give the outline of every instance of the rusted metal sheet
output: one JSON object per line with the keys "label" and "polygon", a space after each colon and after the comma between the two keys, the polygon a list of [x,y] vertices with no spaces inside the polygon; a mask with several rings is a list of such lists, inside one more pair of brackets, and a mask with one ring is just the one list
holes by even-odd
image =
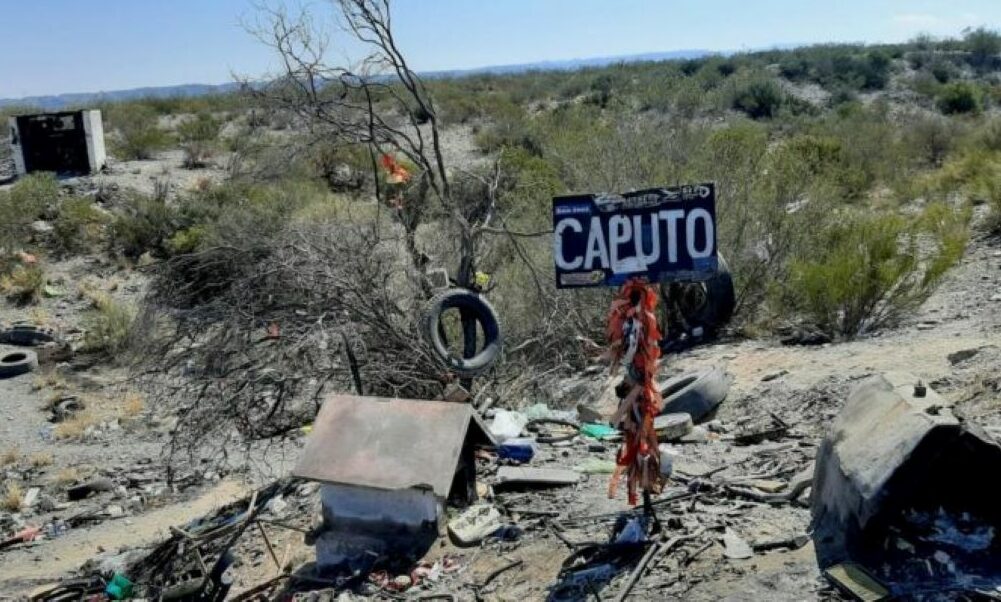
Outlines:
{"label": "rusted metal sheet", "polygon": [[331,395],[326,400],[317,416],[305,449],[293,473],[297,477],[324,482],[392,490],[411,488],[429,488],[442,498],[448,497],[467,436],[472,443],[495,444],[487,429],[470,405],[434,401]]}

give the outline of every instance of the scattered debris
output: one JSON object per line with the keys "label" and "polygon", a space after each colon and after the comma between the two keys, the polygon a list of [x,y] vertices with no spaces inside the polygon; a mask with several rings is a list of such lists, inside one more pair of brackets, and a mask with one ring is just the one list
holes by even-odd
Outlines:
{"label": "scattered debris", "polygon": [[535,487],[564,486],[576,484],[580,479],[580,475],[573,470],[540,468],[513,467],[506,466],[499,469],[496,477],[498,485]]}
{"label": "scattered debris", "polygon": [[860,602],[876,602],[889,599],[891,593],[880,582],[863,567],[854,563],[841,563],[828,568],[824,571],[824,575],[843,592]]}
{"label": "scattered debris", "polygon": [[500,512],[491,504],[479,504],[472,506],[448,523],[448,530],[456,544],[462,546],[471,546],[477,544],[503,526]]}

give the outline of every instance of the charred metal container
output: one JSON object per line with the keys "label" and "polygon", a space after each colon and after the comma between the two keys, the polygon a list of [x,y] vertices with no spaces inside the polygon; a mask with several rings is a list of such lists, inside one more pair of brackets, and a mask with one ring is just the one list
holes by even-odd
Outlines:
{"label": "charred metal container", "polygon": [[813,529],[818,561],[823,569],[848,560],[862,565],[883,582],[895,596],[911,596],[931,592],[962,591],[1001,585],[1001,538],[996,536],[1001,525],[1001,505],[997,502],[995,480],[1001,472],[1001,446],[980,429],[955,417],[944,399],[929,388],[916,387],[918,379],[908,374],[892,373],[870,378],[853,391],[818,451],[812,494]]}
{"label": "charred metal container", "polygon": [[81,175],[97,172],[105,166],[106,156],[102,117],[100,110],[77,111],[14,116],[9,118],[10,138],[16,173],[20,175],[35,172],[51,172],[62,175]]}

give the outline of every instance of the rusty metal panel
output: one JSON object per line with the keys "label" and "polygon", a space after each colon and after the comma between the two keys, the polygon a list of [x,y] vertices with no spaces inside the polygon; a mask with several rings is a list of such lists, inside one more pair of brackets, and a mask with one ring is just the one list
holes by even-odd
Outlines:
{"label": "rusty metal panel", "polygon": [[494,441],[474,410],[469,405],[449,402],[332,395],[326,399],[317,416],[311,433],[293,474],[298,477],[324,482],[392,490],[416,487],[432,489],[439,497],[447,497],[453,481],[463,444],[467,436],[480,443],[493,445]]}

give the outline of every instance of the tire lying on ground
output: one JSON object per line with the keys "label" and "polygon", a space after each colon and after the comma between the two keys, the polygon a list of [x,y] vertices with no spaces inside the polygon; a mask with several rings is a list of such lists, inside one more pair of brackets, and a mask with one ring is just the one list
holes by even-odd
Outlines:
{"label": "tire lying on ground", "polygon": [[704,282],[687,284],[682,291],[684,299],[679,302],[680,310],[690,328],[701,327],[707,336],[712,336],[728,324],[733,315],[736,303],[733,281],[727,262],[723,256],[719,254],[717,270],[712,278]]}
{"label": "tire lying on ground", "polygon": [[0,353],[0,378],[8,378],[20,375],[34,370],[37,366],[37,357],[34,352],[26,350],[18,350],[16,351],[6,352]]}
{"label": "tire lying on ground", "polygon": [[[498,317],[491,305],[480,295],[466,289],[450,289],[437,294],[430,300],[422,324],[422,333],[436,358],[452,372],[463,377],[471,377],[483,373],[499,358],[502,347],[502,338]],[[483,347],[471,358],[454,357],[449,351],[442,324],[442,316],[448,309],[456,309],[468,311],[480,325],[484,338]]]}
{"label": "tire lying on ground", "polygon": [[16,323],[11,325],[5,325],[0,328],[0,343],[21,346],[37,346],[42,344],[56,341],[56,334],[52,329],[28,323]]}
{"label": "tire lying on ground", "polygon": [[705,370],[687,373],[667,381],[660,387],[664,400],[660,414],[679,413],[688,413],[696,423],[710,415],[725,398],[732,383],[732,377],[726,374],[722,368],[715,366]]}

